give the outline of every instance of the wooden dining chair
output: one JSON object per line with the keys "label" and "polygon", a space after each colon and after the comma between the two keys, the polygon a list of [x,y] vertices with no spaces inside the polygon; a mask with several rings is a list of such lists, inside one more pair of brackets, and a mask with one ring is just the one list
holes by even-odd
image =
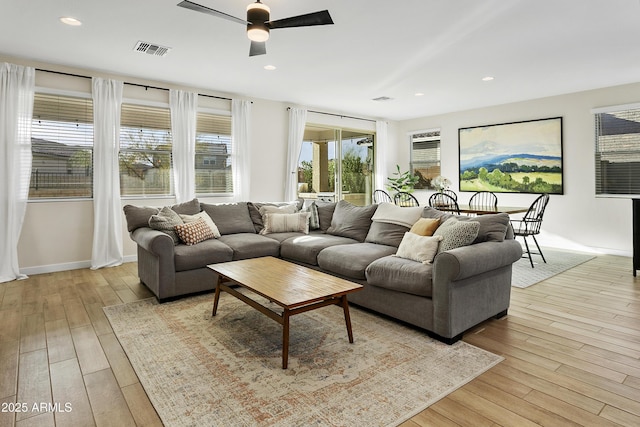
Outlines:
{"label": "wooden dining chair", "polygon": [[478,207],[490,207],[497,208],[498,200],[496,194],[492,192],[488,191],[479,191],[472,195],[469,201],[469,206]]}
{"label": "wooden dining chair", "polygon": [[542,194],[533,202],[529,209],[525,214],[521,220],[511,220],[511,223],[515,236],[519,236],[523,237],[527,254],[532,268],[534,268],[534,264],[532,258],[532,252],[531,252],[526,238],[531,235],[538,250],[538,253],[533,253],[541,256],[544,263],[546,263],[546,260],[537,241],[535,236],[539,234],[545,210],[549,200],[549,194]]}
{"label": "wooden dining chair", "polygon": [[393,199],[392,198],[386,191],[379,189],[378,189],[374,191],[373,196],[373,201],[376,205],[377,204],[385,202],[393,203]]}
{"label": "wooden dining chair", "polygon": [[442,193],[446,194],[453,198],[456,202],[458,199],[457,194],[452,190],[446,189],[441,191],[443,192]]}
{"label": "wooden dining chair", "polygon": [[453,197],[446,193],[442,192],[436,192],[430,196],[428,205],[436,209],[457,214],[460,215],[460,211],[459,206],[457,202]]}
{"label": "wooden dining chair", "polygon": [[394,202],[397,206],[406,207],[414,207],[419,206],[419,202],[412,194],[405,192],[399,192],[394,195]]}

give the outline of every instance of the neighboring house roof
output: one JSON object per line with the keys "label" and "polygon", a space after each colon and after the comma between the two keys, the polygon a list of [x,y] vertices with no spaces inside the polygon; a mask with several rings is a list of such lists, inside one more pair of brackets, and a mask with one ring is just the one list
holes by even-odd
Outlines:
{"label": "neighboring house roof", "polygon": [[62,143],[36,138],[32,138],[31,145],[32,143],[32,153],[68,159],[72,157],[77,152],[83,148],[81,147],[69,145]]}

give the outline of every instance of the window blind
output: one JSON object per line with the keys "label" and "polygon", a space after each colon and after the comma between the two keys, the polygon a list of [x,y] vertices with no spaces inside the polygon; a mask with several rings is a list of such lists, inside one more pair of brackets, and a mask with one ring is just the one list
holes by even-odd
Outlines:
{"label": "window blind", "polygon": [[595,113],[595,146],[596,195],[640,195],[640,108]]}
{"label": "window blind", "polygon": [[58,198],[92,198],[93,118],[92,99],[43,93],[34,93],[34,100],[32,126],[32,171],[29,195],[29,199]]}
{"label": "window blind", "polygon": [[196,177],[196,194],[233,193],[231,169],[232,140],[231,135],[231,117],[202,112],[198,112],[197,121],[195,167]]}

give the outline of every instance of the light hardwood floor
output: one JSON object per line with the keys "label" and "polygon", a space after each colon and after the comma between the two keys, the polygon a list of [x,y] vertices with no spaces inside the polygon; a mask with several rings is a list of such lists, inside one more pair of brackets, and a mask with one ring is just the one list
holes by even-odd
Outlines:
{"label": "light hardwood floor", "polygon": [[[464,341],[506,357],[503,362],[404,423],[403,427],[432,426],[622,425],[640,426],[640,279],[633,279],[629,257],[600,256],[595,259],[527,289],[513,289],[509,316],[499,320],[489,320],[465,334]],[[33,276],[25,280],[0,284],[0,410],[0,426],[162,426],[102,311],[102,307],[149,297],[150,293],[137,279],[135,262],[118,267],[99,270],[78,270]]]}

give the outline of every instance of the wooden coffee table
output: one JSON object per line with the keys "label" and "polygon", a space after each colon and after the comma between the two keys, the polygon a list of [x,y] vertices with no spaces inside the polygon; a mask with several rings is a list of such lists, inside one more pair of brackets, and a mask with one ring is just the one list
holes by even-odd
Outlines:
{"label": "wooden coffee table", "polygon": [[[208,265],[208,268],[219,274],[216,287],[212,315],[216,315],[221,290],[229,293],[282,325],[283,329],[282,368],[286,370],[288,362],[289,334],[289,318],[294,315],[330,305],[338,305],[343,307],[349,342],[354,343],[347,298],[347,294],[363,289],[361,285],[273,257],[265,257]],[[223,283],[230,281],[259,295],[280,306],[284,310],[281,314],[270,309]]]}

